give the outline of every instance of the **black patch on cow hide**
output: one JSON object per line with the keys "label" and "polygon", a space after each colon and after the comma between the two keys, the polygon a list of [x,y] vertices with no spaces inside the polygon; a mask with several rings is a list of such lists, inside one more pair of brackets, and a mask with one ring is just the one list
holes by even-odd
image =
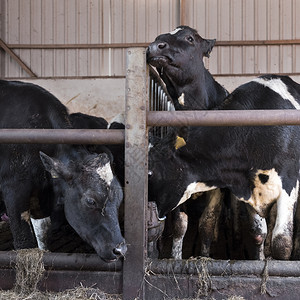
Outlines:
{"label": "black patch on cow hide", "polygon": [[264,184],[269,180],[269,176],[264,174],[259,174],[258,176],[262,184]]}

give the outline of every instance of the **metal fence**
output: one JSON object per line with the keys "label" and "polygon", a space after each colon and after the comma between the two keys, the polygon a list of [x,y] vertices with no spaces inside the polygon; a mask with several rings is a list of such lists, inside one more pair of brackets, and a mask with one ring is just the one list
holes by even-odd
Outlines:
{"label": "metal fence", "polygon": [[[161,79],[156,71],[153,67],[149,66],[149,111],[175,111],[175,109],[171,98],[168,92],[164,83]],[[167,126],[154,126],[149,129],[149,133],[153,136],[160,137],[162,138],[167,132]]]}
{"label": "metal fence", "polygon": [[[120,262],[110,265],[103,264],[98,257],[87,255],[70,255],[45,253],[45,260],[47,267],[47,275],[41,283],[41,287],[48,290],[66,289],[80,283],[90,286],[94,285],[108,292],[123,292],[123,299],[159,299],[179,297],[184,298],[195,296],[199,291],[199,286],[204,283],[201,277],[204,273],[208,275],[205,282],[209,283],[210,295],[216,299],[223,299],[233,293],[257,299],[266,299],[268,294],[261,294],[261,285],[270,286],[270,294],[291,299],[297,299],[300,291],[300,279],[299,275],[300,261],[289,262],[279,261],[243,261],[239,262],[192,260],[152,260],[147,257],[147,223],[148,133],[148,128],[157,125],[207,125],[206,121],[209,120],[209,125],[224,125],[243,124],[243,120],[247,119],[247,124],[256,125],[262,124],[266,125],[287,124],[300,125],[300,111],[283,111],[279,110],[274,120],[274,111],[263,111],[263,115],[255,111],[218,112],[210,111],[200,112],[148,111],[149,105],[149,98],[157,99],[151,87],[160,95],[161,91],[148,77],[148,68],[145,61],[145,48],[129,48],[127,52],[126,101],[126,130],[118,132],[114,142],[122,143],[125,139],[125,236],[128,245],[128,252],[122,266]],[[51,131],[51,141],[47,140],[48,132],[38,129],[30,130],[0,129],[0,142],[14,143],[19,142],[21,137],[28,136],[21,142],[48,143],[108,143],[107,138],[103,139],[104,131],[70,130],[62,135],[60,129]],[[15,259],[13,253],[0,253],[0,288],[11,288],[14,277],[11,261]],[[106,130],[108,136],[115,134],[113,130]],[[68,133],[75,135],[74,139],[67,139]],[[168,108],[166,103],[158,108]],[[17,131],[16,135],[10,134]]]}

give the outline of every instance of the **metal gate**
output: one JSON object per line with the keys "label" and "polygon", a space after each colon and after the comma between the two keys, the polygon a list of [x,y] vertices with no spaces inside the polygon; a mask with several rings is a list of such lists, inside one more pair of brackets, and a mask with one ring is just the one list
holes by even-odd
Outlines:
{"label": "metal gate", "polygon": [[[185,298],[189,297],[223,299],[232,295],[242,296],[246,299],[266,299],[270,297],[297,299],[300,291],[300,261],[225,261],[208,259],[172,260],[156,260],[147,258],[147,226],[148,128],[153,126],[182,125],[210,126],[231,125],[300,125],[300,112],[291,110],[261,111],[199,111],[195,112],[187,111],[149,111],[149,98],[151,87],[162,84],[158,82],[153,84],[149,79],[144,48],[128,48],[127,53],[126,101],[126,131],[108,130],[91,131],[87,130],[54,130],[48,131],[36,129],[0,129],[0,143],[7,143],[123,143],[125,135],[125,238],[128,244],[128,252],[123,262],[107,264],[95,255],[45,253],[44,258],[46,275],[40,283],[40,289],[55,291],[73,287],[80,284],[97,287],[109,293],[123,293],[123,299],[152,299]],[[7,289],[12,287],[15,275],[12,268],[16,256],[14,252],[0,252],[0,288]],[[154,91],[161,91],[161,88],[155,87]],[[169,107],[165,104],[163,108]]]}
{"label": "metal gate", "polygon": [[127,51],[126,105],[125,157],[126,163],[125,218],[125,237],[129,245],[123,268],[123,299],[154,299],[183,298],[193,297],[206,299],[210,297],[217,299],[225,299],[233,295],[243,296],[247,299],[264,299],[276,296],[281,298],[298,299],[300,288],[299,268],[300,262],[296,261],[221,261],[208,259],[174,260],[155,260],[147,258],[146,242],[147,238],[146,210],[147,198],[147,157],[148,127],[173,125],[174,126],[205,126],[268,125],[300,125],[300,112],[291,110],[245,111],[148,111],[144,108],[149,107],[149,92],[151,96],[153,84],[147,87],[147,67],[145,61],[145,50],[141,48],[132,48]]}

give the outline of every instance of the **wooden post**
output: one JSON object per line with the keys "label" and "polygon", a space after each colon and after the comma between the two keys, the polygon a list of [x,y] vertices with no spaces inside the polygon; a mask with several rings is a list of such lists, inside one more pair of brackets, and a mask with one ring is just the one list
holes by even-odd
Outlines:
{"label": "wooden post", "polygon": [[126,111],[125,151],[125,239],[128,246],[128,251],[124,260],[123,275],[123,299],[127,300],[140,299],[145,299],[144,279],[145,271],[145,262],[147,255],[146,213],[148,184],[147,172],[148,158],[148,132],[146,124],[146,114],[148,106],[147,75],[146,71],[145,48],[128,48],[127,53],[126,92],[125,113]]}

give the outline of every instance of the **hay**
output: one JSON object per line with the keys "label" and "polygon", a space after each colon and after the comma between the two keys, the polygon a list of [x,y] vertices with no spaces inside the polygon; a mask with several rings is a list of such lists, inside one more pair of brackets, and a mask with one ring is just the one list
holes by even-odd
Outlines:
{"label": "hay", "polygon": [[98,289],[92,288],[86,288],[82,286],[77,288],[57,293],[50,292],[44,292],[36,291],[25,296],[17,293],[13,291],[0,291],[0,300],[8,300],[6,299],[15,300],[120,300],[122,299],[121,295],[113,295],[107,294]]}
{"label": "hay", "polygon": [[197,293],[197,298],[200,298],[201,296],[205,296],[207,297],[210,291],[211,287],[211,279],[210,275],[208,271],[208,261],[211,261],[212,259],[208,257],[202,257],[200,258],[201,264],[201,269],[200,271],[196,265],[198,276],[198,285],[199,287]]}
{"label": "hay", "polygon": [[51,292],[42,292],[37,289],[39,281],[43,278],[45,270],[43,262],[43,257],[44,251],[37,249],[23,249],[17,251],[15,268],[16,274],[16,282],[13,290],[5,291],[0,291],[0,300],[8,300],[6,299],[15,300],[91,300],[89,299],[98,300],[120,300],[122,299],[120,295],[110,295],[105,293],[98,289],[85,287],[81,286],[76,288],[57,293]]}
{"label": "hay", "polygon": [[262,275],[261,292],[262,296],[264,294],[266,294],[267,290],[267,281],[269,278],[268,263],[271,259],[270,257],[266,259],[265,260],[265,265],[264,270]]}
{"label": "hay", "polygon": [[43,262],[43,257],[44,251],[37,249],[23,249],[17,251],[16,263],[15,267],[16,273],[16,280],[14,288],[15,292],[20,294],[25,295],[31,294],[37,291],[37,286],[39,282],[42,278],[44,274],[45,270]]}

